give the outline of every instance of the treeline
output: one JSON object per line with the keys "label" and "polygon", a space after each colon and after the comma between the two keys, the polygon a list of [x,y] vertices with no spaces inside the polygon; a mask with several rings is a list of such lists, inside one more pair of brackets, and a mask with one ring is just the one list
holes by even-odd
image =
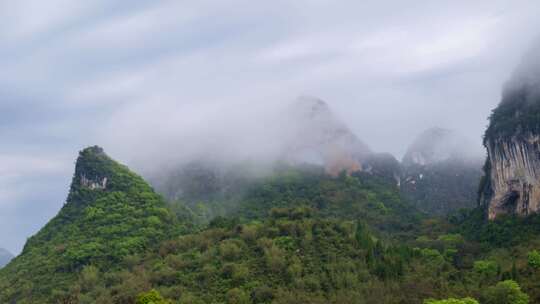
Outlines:
{"label": "treeline", "polygon": [[[458,234],[434,234],[421,236],[409,244],[396,243],[378,238],[364,222],[324,219],[311,208],[274,208],[266,220],[241,224],[235,219],[216,219],[207,230],[166,241],[155,252],[127,257],[120,271],[102,271],[93,266],[86,267],[71,291],[78,303],[153,303],[184,303],[422,303],[483,303],[487,304],[510,303],[537,303],[539,295],[532,285],[539,276],[540,254],[536,253],[520,256],[508,265],[506,256],[496,251],[484,256],[480,244],[470,243]],[[437,231],[443,223],[428,221],[421,227],[426,231]],[[529,296],[519,286],[524,283]]]}

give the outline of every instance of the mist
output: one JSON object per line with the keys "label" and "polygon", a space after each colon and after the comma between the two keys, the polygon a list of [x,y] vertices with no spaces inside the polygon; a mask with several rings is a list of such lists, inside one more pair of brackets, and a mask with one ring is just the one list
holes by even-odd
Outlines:
{"label": "mist", "polygon": [[[537,39],[533,41],[528,49],[522,57],[518,65],[515,69],[512,75],[505,85],[503,92],[503,96],[507,96],[517,91],[523,90],[527,90],[527,100],[530,102],[537,100],[540,96],[540,38],[537,37]],[[503,101],[507,100],[511,101],[511,98],[504,98]]]}
{"label": "mist", "polygon": [[491,110],[499,103],[501,89],[537,36],[540,24],[537,1],[453,1],[449,3],[377,1],[274,1],[262,4],[239,0],[221,2],[199,1],[195,4],[161,1],[135,1],[129,5],[98,1],[82,4],[64,0],[28,1],[0,5],[0,136],[0,246],[19,253],[25,241],[55,214],[65,201],[78,151],[87,146],[99,144],[112,157],[145,176],[200,158],[231,163],[246,161],[263,164],[279,159],[300,130],[287,113],[298,96],[313,96],[326,102],[336,118],[373,152],[388,152],[400,160],[414,139],[426,129],[436,127],[454,130],[472,140],[471,150],[482,151],[481,140]]}

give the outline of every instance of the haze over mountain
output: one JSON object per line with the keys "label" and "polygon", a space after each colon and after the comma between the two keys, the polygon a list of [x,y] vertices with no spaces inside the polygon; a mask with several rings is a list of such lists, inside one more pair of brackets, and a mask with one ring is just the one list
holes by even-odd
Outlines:
{"label": "haze over mountain", "polygon": [[160,168],[147,175],[157,190],[170,200],[182,200],[190,203],[191,208],[201,201],[216,201],[209,212],[214,216],[228,212],[222,201],[233,197],[238,200],[251,184],[280,170],[284,166],[321,166],[330,176],[337,176],[343,172],[350,174],[358,172],[383,176],[397,184],[399,177],[399,163],[390,155],[376,154],[352,132],[346,123],[339,118],[325,101],[317,98],[304,96],[298,98],[278,111],[267,113],[262,119],[272,126],[272,130],[253,128],[249,143],[263,142],[262,146],[271,142],[273,146],[262,154],[252,153],[241,158],[240,153],[232,157],[227,153],[228,147],[213,149],[209,152],[177,163],[173,161],[165,168]]}
{"label": "haze over mountain", "polygon": [[330,174],[336,175],[343,170],[350,172],[361,170],[363,161],[372,153],[369,147],[356,136],[342,120],[338,119],[326,103],[319,99],[311,97],[301,97],[292,105],[290,112],[286,113],[288,130],[283,130],[286,137],[285,148],[285,160],[295,163],[300,163],[304,162],[324,165]]}
{"label": "haze over mountain", "polygon": [[454,131],[440,128],[432,128],[421,133],[418,137],[409,147],[402,161],[402,169],[401,192],[419,208],[428,212],[443,215],[461,208],[473,208],[477,205],[478,184],[482,175],[482,167],[485,157],[484,152],[477,148],[470,139]]}

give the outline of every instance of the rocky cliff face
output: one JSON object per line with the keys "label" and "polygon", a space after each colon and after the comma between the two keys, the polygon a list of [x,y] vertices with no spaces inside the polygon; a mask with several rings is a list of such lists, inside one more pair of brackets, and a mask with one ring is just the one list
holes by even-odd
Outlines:
{"label": "rocky cliff face", "polygon": [[472,208],[476,206],[477,186],[482,174],[482,154],[480,149],[473,149],[474,145],[465,137],[453,131],[440,128],[431,128],[419,135],[416,140],[412,143],[402,161],[401,194],[420,209],[429,213],[442,215],[461,208]]}
{"label": "rocky cliff face", "polygon": [[540,50],[540,43],[530,53],[525,56],[522,63],[517,69],[503,91],[502,100],[490,117],[490,122],[484,137],[484,144],[488,153],[483,181],[480,187],[480,203],[485,209],[489,219],[494,219],[503,214],[511,214],[521,216],[526,216],[540,211],[540,65],[537,57]]}
{"label": "rocky cliff face", "polygon": [[516,136],[508,139],[502,138],[496,139],[488,138],[485,143],[488,151],[489,185],[487,185],[484,201],[487,207],[488,216],[491,220],[502,214],[514,214],[526,216],[540,209],[540,136],[536,134],[527,134],[522,136]]}

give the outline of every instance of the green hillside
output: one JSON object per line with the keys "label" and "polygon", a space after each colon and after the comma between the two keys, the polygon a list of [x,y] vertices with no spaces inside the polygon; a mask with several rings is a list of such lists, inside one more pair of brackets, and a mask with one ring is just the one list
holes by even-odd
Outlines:
{"label": "green hillside", "polygon": [[[440,303],[523,304],[540,302],[540,243],[538,217],[519,219],[509,217],[486,223],[481,210],[457,212],[447,219],[429,217],[401,199],[398,187],[389,178],[363,173],[331,177],[320,168],[283,167],[270,176],[252,181],[238,195],[194,204],[175,201],[166,204],[143,179],[109,158],[99,147],[91,147],[80,152],[67,202],[56,217],[27,242],[22,253],[0,272],[0,303],[96,303],[109,304],[216,303],[275,303],[401,303],[405,304]],[[206,211],[222,202],[221,216],[213,217]]]}
{"label": "green hillside", "polygon": [[342,174],[337,177],[330,176],[315,168],[308,169],[287,168],[264,180],[250,189],[237,208],[231,214],[240,218],[259,219],[269,216],[271,208],[281,208],[308,207],[318,211],[320,215],[325,217],[352,220],[360,219],[379,231],[384,231],[390,233],[395,237],[412,231],[419,222],[422,216],[414,207],[402,201],[399,195],[399,190],[394,181],[389,181],[385,178],[359,172],[352,175]]}
{"label": "green hillside", "polygon": [[22,253],[7,266],[0,271],[0,303],[56,303],[70,298],[69,288],[78,277],[79,272],[87,265],[93,265],[100,269],[115,269],[125,256],[144,251],[156,245],[162,240],[170,237],[178,229],[174,219],[163,201],[142,178],[111,159],[98,147],[92,147],[81,151],[76,164],[75,172],[67,201],[56,217],[35,235],[28,239]]}
{"label": "green hillside", "polygon": [[[178,237],[162,243],[160,248],[142,255],[132,256],[123,261],[123,270],[102,272],[91,266],[87,267],[71,290],[78,303],[297,303],[423,303],[429,299],[463,298],[471,297],[485,304],[516,304],[537,303],[540,298],[538,286],[540,254],[530,249],[539,244],[538,240],[508,247],[492,245],[488,242],[471,240],[458,233],[458,227],[444,221],[425,220],[420,223],[417,239],[409,242],[399,242],[386,239],[361,222],[326,218],[309,208],[281,208],[272,210],[265,220],[241,224],[235,219],[220,219],[212,222],[209,227],[199,232]],[[136,301],[151,298],[156,302]],[[462,303],[445,301],[439,303]]]}

